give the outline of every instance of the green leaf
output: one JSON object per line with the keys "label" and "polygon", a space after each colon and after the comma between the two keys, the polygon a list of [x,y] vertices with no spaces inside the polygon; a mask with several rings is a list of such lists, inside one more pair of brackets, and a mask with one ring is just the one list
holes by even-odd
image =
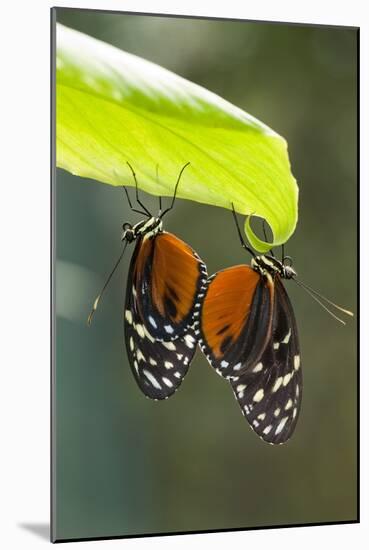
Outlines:
{"label": "green leaf", "polygon": [[[189,162],[178,188],[178,197],[230,209],[232,201],[238,212],[265,218],[274,232],[274,245],[285,243],[296,228],[298,188],[290,169],[286,141],[271,129],[250,115],[211,92],[159,66],[59,24],[57,30],[57,126],[56,137],[58,166],[80,176],[116,186],[135,185],[127,161],[132,164],[137,174],[139,187],[154,195],[172,196],[176,180],[183,165]],[[265,251],[271,247],[256,237],[250,227],[246,225],[246,233],[252,246],[259,251]],[[159,182],[156,177],[157,164],[159,168]]]}

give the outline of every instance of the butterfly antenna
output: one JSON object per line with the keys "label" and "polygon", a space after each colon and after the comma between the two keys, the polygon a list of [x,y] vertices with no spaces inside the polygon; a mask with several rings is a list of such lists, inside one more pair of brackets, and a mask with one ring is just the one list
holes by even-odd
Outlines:
{"label": "butterfly antenna", "polygon": [[341,307],[334,303],[306,284],[294,278],[292,279],[302,288],[324,309],[334,318],[338,321],[345,325],[345,321],[344,321],[333,313],[322,301],[323,300],[333,307],[346,314],[353,317],[354,315],[352,312]]}
{"label": "butterfly antenna", "polygon": [[190,162],[187,162],[182,168],[177,179],[176,185],[175,186],[174,193],[172,199],[171,205],[162,213],[160,217],[163,218],[163,216],[173,208],[175,201],[178,187],[182,174],[186,167],[190,165]]}
{"label": "butterfly antenna", "polygon": [[101,291],[95,300],[93,306],[89,315],[87,321],[88,326],[90,326],[92,321],[93,316],[98,306],[100,300],[113,275],[122,259],[128,243],[128,241],[126,241],[122,251],[112,271],[106,281]]}
{"label": "butterfly antenna", "polygon": [[232,206],[232,210],[233,216],[237,230],[241,245],[244,248],[254,257],[255,257],[255,253],[254,252],[244,240],[238,221],[235,210],[233,201],[231,204]]}
{"label": "butterfly antenna", "polygon": [[323,300],[340,311],[348,315],[353,317],[354,313],[349,310],[345,309],[333,302],[305,283],[301,281],[298,281],[303,287],[319,297],[319,298]]}

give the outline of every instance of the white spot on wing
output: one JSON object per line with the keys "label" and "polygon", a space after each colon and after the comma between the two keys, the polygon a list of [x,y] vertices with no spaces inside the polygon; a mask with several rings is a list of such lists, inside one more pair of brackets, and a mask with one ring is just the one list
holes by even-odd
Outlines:
{"label": "white spot on wing", "polygon": [[173,383],[167,378],[166,377],[162,377],[162,381],[169,387],[173,387]]}
{"label": "white spot on wing", "polygon": [[275,434],[278,435],[283,429],[289,417],[287,416],[281,420],[276,429]]}
{"label": "white spot on wing", "polygon": [[166,361],[165,360],[164,365],[166,369],[169,369],[173,368],[173,363],[169,362],[170,361]]}
{"label": "white spot on wing", "polygon": [[300,357],[299,355],[295,355],[294,358],[294,367],[296,371],[300,368]]}
{"label": "white spot on wing", "polygon": [[144,338],[145,336],[144,326],[140,324],[136,324],[135,327],[136,331],[141,338]]}
{"label": "white spot on wing", "polygon": [[221,367],[225,368],[228,367],[229,363],[227,361],[223,360],[221,362]]}
{"label": "white spot on wing", "polygon": [[192,348],[194,347],[194,344],[195,340],[190,334],[186,334],[184,338],[184,339],[186,343],[187,347]]}
{"label": "white spot on wing", "polygon": [[256,373],[259,372],[263,369],[263,365],[260,361],[253,369],[252,372]]}
{"label": "white spot on wing", "polygon": [[126,310],[125,313],[125,317],[128,323],[131,324],[132,324],[133,319],[132,318],[132,314],[130,310]]}
{"label": "white spot on wing", "polygon": [[157,328],[157,324],[155,320],[152,316],[149,316],[148,319],[151,325],[155,328]]}
{"label": "white spot on wing", "polygon": [[176,347],[174,343],[172,342],[162,342],[163,346],[167,348],[168,350],[172,350],[172,351],[176,350]]}
{"label": "white spot on wing", "polygon": [[152,385],[157,389],[162,389],[161,385],[159,383],[156,379],[150,372],[145,369],[143,369],[143,373]]}
{"label": "white spot on wing", "polygon": [[174,331],[173,327],[170,325],[165,325],[164,328],[167,333],[172,334]]}
{"label": "white spot on wing", "polygon": [[285,409],[286,411],[290,409],[292,407],[293,403],[292,399],[290,398],[287,403],[285,407]]}
{"label": "white spot on wing", "polygon": [[278,377],[272,389],[272,393],[275,393],[280,387],[282,383],[283,379],[283,377]]}
{"label": "white spot on wing", "polygon": [[255,394],[253,398],[253,399],[255,402],[259,402],[263,399],[264,395],[264,391],[261,387]]}
{"label": "white spot on wing", "polygon": [[268,425],[265,429],[264,427],[263,433],[266,435],[271,431],[272,427],[272,425]]}
{"label": "white spot on wing", "polygon": [[134,341],[132,336],[131,335],[129,342],[130,348],[132,352],[134,349]]}
{"label": "white spot on wing", "polygon": [[149,340],[150,341],[153,343],[157,342],[156,341],[151,334],[150,334],[145,325],[141,325],[143,326],[144,334]]}

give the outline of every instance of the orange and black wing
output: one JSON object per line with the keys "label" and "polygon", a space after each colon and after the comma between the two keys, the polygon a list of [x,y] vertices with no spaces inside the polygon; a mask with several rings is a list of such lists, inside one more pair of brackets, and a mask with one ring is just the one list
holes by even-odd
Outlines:
{"label": "orange and black wing", "polygon": [[297,328],[293,309],[280,277],[276,275],[275,282],[275,302],[271,337],[259,361],[247,369],[235,380],[231,381],[232,388],[243,413],[254,431],[264,440],[273,444],[285,443],[293,434],[299,414],[302,396],[302,373]]}
{"label": "orange and black wing", "polygon": [[161,233],[151,238],[140,238],[137,242],[130,266],[126,292],[125,313],[125,337],[127,353],[132,371],[140,388],[146,396],[155,399],[165,399],[175,392],[183,380],[196,349],[200,307],[206,286],[206,267],[193,250],[181,240],[168,233]]}
{"label": "orange and black wing", "polygon": [[228,379],[236,377],[259,360],[270,338],[273,314],[274,296],[274,285],[271,278],[265,279],[248,266],[240,265],[220,271],[210,278],[201,310],[200,335],[199,344],[210,363],[220,375]]}
{"label": "orange and black wing", "polygon": [[150,239],[143,240],[133,268],[133,284],[137,294],[137,300],[141,315],[147,328],[155,339],[166,341],[175,339],[187,332],[198,320],[200,304],[207,284],[207,273],[205,265],[191,247],[172,234],[163,232]]}

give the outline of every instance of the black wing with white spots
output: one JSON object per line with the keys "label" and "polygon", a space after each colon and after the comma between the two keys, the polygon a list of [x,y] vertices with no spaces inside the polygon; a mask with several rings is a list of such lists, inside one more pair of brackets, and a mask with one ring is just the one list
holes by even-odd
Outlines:
{"label": "black wing with white spots", "polygon": [[[193,327],[187,327],[186,332],[175,339],[168,341],[161,341],[154,337],[148,327],[147,319],[142,313],[139,301],[139,293],[135,285],[135,272],[141,251],[141,239],[136,244],[129,271],[127,286],[124,317],[126,350],[131,368],[138,385],[144,394],[151,399],[158,400],[166,399],[177,390],[188,370],[191,361],[196,350],[197,339]],[[146,292],[151,289],[147,285]]]}
{"label": "black wing with white spots", "polygon": [[250,367],[231,383],[236,398],[245,416],[253,430],[265,441],[272,444],[278,444],[285,443],[292,435],[296,425],[301,405],[302,391],[302,372],[297,330],[293,309],[280,277],[277,275],[275,279],[275,300],[271,338],[259,361]]}

